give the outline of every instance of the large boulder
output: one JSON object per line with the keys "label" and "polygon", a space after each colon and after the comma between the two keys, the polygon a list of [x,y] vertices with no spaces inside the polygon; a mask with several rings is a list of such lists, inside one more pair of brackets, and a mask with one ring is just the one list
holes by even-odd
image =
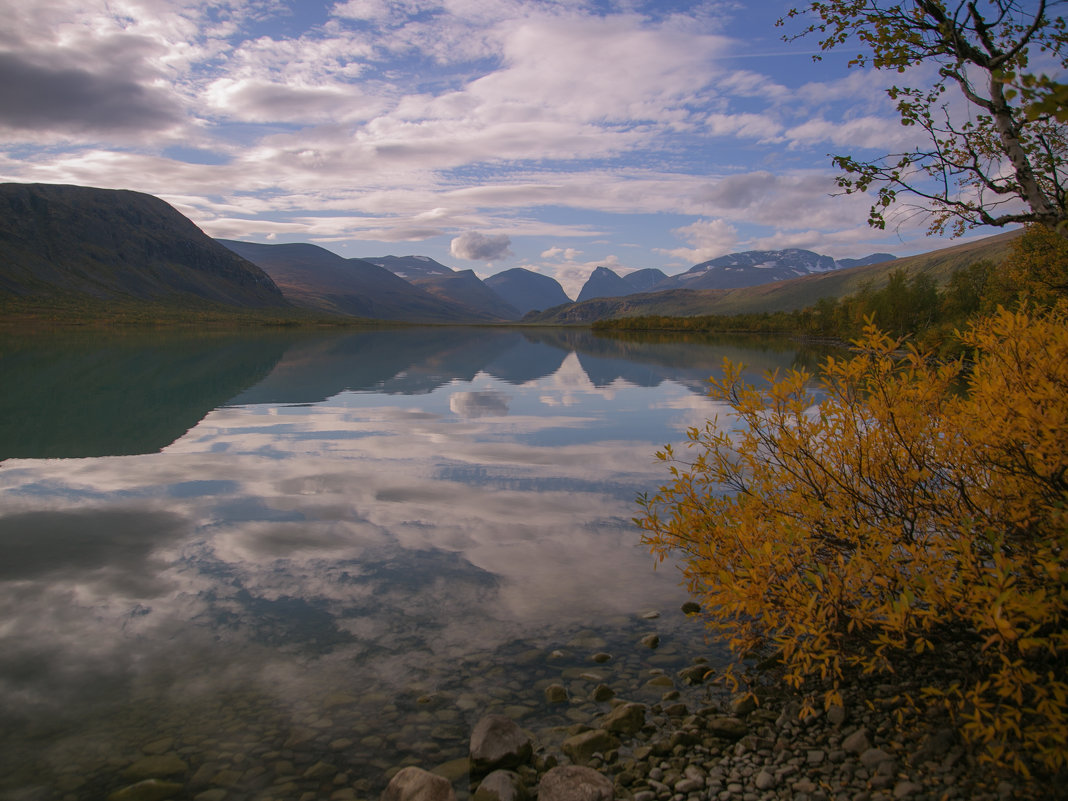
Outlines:
{"label": "large boulder", "polygon": [[381,795],[381,801],[456,801],[455,794],[450,782],[442,777],[414,766],[410,766],[402,769],[395,775]]}
{"label": "large boulder", "polygon": [[637,703],[624,703],[616,706],[602,720],[601,727],[609,732],[625,735],[634,735],[645,725],[646,709],[645,705]]}
{"label": "large boulder", "polygon": [[619,741],[610,733],[603,729],[595,729],[575,735],[564,740],[561,747],[565,754],[577,765],[583,765],[589,762],[593,755],[597,753],[604,754],[620,745]]}
{"label": "large boulder", "polygon": [[716,716],[706,720],[706,727],[708,731],[712,736],[727,740],[738,740],[748,734],[748,727],[743,721],[738,718],[730,716]]}
{"label": "large boulder", "polygon": [[538,786],[538,801],[613,801],[613,783],[607,778],[596,771],[586,767],[569,765],[555,767],[548,771],[541,779]]}
{"label": "large boulder", "polygon": [[528,794],[520,776],[515,772],[503,770],[495,770],[484,778],[472,796],[472,801],[526,801]]}
{"label": "large boulder", "polygon": [[478,721],[472,732],[470,743],[470,770],[473,775],[484,775],[498,769],[510,770],[526,764],[530,761],[533,753],[533,745],[529,735],[511,719],[501,715],[487,715]]}

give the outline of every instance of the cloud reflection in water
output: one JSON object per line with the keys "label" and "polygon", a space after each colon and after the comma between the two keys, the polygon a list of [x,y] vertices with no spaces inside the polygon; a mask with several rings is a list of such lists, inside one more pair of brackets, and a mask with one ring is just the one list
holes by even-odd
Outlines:
{"label": "cloud reflection in water", "polygon": [[[314,362],[320,352],[336,358],[339,347],[309,345],[244,395],[246,405],[218,407],[161,453],[93,459],[8,460],[0,472],[0,692],[11,760],[47,760],[55,725],[119,751],[130,746],[128,729],[110,730],[110,721],[139,711],[157,716],[212,707],[226,692],[254,691],[289,714],[339,688],[369,700],[415,688],[466,685],[482,705],[480,678],[455,675],[468,654],[490,654],[517,641],[554,649],[585,628],[618,637],[647,609],[676,609],[685,597],[672,568],[655,572],[631,522],[635,495],[665,479],[652,453],[664,442],[682,440],[685,427],[716,413],[712,402],[692,391],[693,369],[632,383],[619,374],[650,375],[649,367],[601,359],[596,384],[573,352],[554,360],[550,345],[522,343],[519,352],[539,355],[536,372],[523,380],[521,367],[506,368],[505,349],[489,349],[503,378],[465,367],[468,378],[433,379],[429,370],[418,371],[418,395],[343,390],[311,403],[299,403],[301,376],[315,375],[315,392],[326,393],[332,373]],[[677,616],[662,629],[700,643],[700,632]]]}

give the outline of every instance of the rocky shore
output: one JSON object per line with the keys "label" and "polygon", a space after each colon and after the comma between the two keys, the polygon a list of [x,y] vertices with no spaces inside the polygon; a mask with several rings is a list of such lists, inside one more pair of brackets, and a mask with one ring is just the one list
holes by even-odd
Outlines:
{"label": "rocky shore", "polygon": [[[648,705],[615,699],[609,712],[589,725],[576,724],[562,732],[548,732],[551,744],[539,744],[508,718],[490,717],[482,720],[471,738],[470,778],[474,801],[610,801],[617,799],[632,801],[866,801],[966,799],[993,801],[1062,797],[1055,788],[996,773],[978,764],[951,728],[936,721],[906,720],[903,726],[894,721],[901,695],[909,686],[859,682],[847,690],[846,704],[802,721],[799,701],[785,693],[767,694],[758,706],[751,696],[739,695],[723,706],[691,711],[669,690],[660,703]],[[417,768],[407,768],[384,793],[382,801],[452,801],[452,784],[428,772],[426,784],[415,780]]]}
{"label": "rocky shore", "polygon": [[[1053,782],[1023,777],[994,769],[978,760],[946,717],[921,714],[903,699],[920,697],[921,687],[933,681],[929,666],[913,663],[910,675],[898,675],[891,684],[885,678],[855,677],[842,689],[843,705],[803,716],[801,698],[766,674],[755,679],[755,692],[738,694],[718,704],[691,710],[674,687],[702,683],[711,673],[701,658],[672,677],[654,673],[646,687],[661,680],[665,690],[659,701],[647,704],[611,697],[609,710],[594,720],[547,732],[530,740],[519,726],[505,718],[485,718],[473,731],[469,766],[470,790],[475,801],[658,801],[951,801],[957,799],[988,801],[1068,797],[1068,790]],[[451,801],[452,796],[395,795],[388,789],[382,801]],[[547,702],[566,701],[565,688],[553,685],[545,689]],[[496,737],[486,737],[492,720]],[[642,644],[654,648],[657,642],[647,639]]]}
{"label": "rocky shore", "polygon": [[[1008,800],[1064,797],[1057,788],[996,773],[979,764],[947,720],[915,715],[901,699],[931,680],[930,672],[920,665],[893,681],[859,678],[844,689],[844,705],[802,720],[799,700],[762,673],[754,695],[730,696],[710,685],[716,671],[706,657],[680,659],[654,630],[639,635],[625,654],[596,650],[599,640],[587,631],[571,640],[571,662],[563,651],[523,652],[538,665],[536,681],[506,681],[476,709],[476,695],[437,690],[410,701],[426,713],[404,733],[390,731],[379,721],[363,719],[365,737],[343,716],[347,701],[336,693],[329,697],[334,723],[309,717],[304,728],[274,727],[270,736],[230,747],[221,732],[218,754],[209,758],[166,738],[144,745],[142,756],[122,764],[123,783],[84,784],[58,796],[68,801],[97,798],[119,801],[450,801],[860,801]],[[373,762],[357,753],[362,745],[372,749],[391,743],[410,756],[395,763]],[[656,613],[647,614],[647,624],[655,628]]]}
{"label": "rocky shore", "polygon": [[[484,718],[471,740],[471,788],[475,801],[523,801],[537,796],[538,801],[703,801],[737,799],[741,801],[866,801],[966,799],[1000,801],[1058,797],[1056,789],[984,769],[964,747],[953,728],[916,721],[901,727],[893,720],[901,687],[873,685],[853,687],[846,705],[802,722],[797,715],[801,704],[785,695],[769,696],[758,706],[746,695],[725,706],[691,711],[667,692],[662,703],[650,705],[619,701],[600,720],[569,727],[548,745],[535,743],[518,725],[503,718]],[[389,787],[382,801],[448,801],[454,797],[450,782],[433,789],[421,785],[419,791],[400,792]],[[557,777],[561,766],[577,766],[586,769]],[[411,787],[412,775],[401,776]],[[484,735],[492,727],[493,739]]]}

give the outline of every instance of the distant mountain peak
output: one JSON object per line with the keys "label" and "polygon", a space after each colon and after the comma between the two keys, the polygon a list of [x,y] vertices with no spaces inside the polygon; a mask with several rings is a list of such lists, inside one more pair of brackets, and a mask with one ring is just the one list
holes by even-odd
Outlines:
{"label": "distant mountain peak", "polygon": [[548,276],[523,268],[512,268],[486,278],[484,283],[508,303],[524,315],[532,311],[543,311],[564,304],[571,303],[570,299],[556,280]]}
{"label": "distant mountain peak", "polygon": [[397,256],[389,255],[377,257],[366,257],[361,260],[384,268],[404,279],[409,281],[422,278],[441,276],[446,276],[455,272],[450,268],[441,264],[430,257],[419,255]]}
{"label": "distant mountain peak", "polygon": [[586,300],[603,297],[618,297],[633,294],[634,290],[629,283],[608,267],[598,266],[593,270],[580,292],[577,300],[580,302]]}
{"label": "distant mountain peak", "polygon": [[666,278],[654,287],[653,291],[672,289],[732,289],[774,282],[838,269],[833,258],[795,247],[778,250],[754,250],[728,254],[695,265],[684,273]]}
{"label": "distant mountain peak", "polygon": [[643,292],[649,290],[668,276],[662,270],[655,268],[645,268],[627,274],[622,276],[623,280],[629,284],[635,292]]}

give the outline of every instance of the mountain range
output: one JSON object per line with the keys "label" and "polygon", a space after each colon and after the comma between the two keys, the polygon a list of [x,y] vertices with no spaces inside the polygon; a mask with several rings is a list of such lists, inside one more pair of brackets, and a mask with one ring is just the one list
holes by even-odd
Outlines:
{"label": "mountain range", "polygon": [[213,240],[161,199],[136,192],[43,184],[0,184],[0,297],[29,303],[74,297],[100,311],[126,300],[152,304],[206,304],[243,309],[301,310],[326,315],[430,323],[478,322],[582,323],[617,315],[731,313],[724,308],[744,298],[768,298],[777,292],[776,309],[791,305],[790,297],[815,302],[814,291],[836,296],[865,275],[880,283],[893,265],[911,263],[884,253],[843,261],[802,249],[735,253],[705,261],[676,276],[651,268],[621,275],[602,265],[593,271],[573,303],[556,280],[521,267],[481,279],[471,270],[456,270],[422,255],[346,258],[311,243],[265,244],[226,239]]}
{"label": "mountain range", "polygon": [[233,252],[255,264],[271,277],[291,303],[302,308],[325,313],[388,320],[417,320],[427,322],[449,322],[468,319],[485,321],[499,319],[434,295],[398,276],[390,270],[366,260],[342,257],[321,247],[307,243],[265,244],[222,239],[217,241]]}
{"label": "mountain range", "polygon": [[684,316],[701,315],[724,315],[799,310],[813,305],[822,298],[847,296],[866,288],[877,289],[885,285],[892,271],[903,270],[910,274],[927,274],[938,284],[945,284],[954,272],[980,261],[999,263],[1011,252],[1013,242],[1023,230],[1017,229],[921,254],[803,275],[790,279],[731,289],[672,289],[578,302],[526,317],[524,323],[553,325],[581,325],[616,317],[648,315]]}

